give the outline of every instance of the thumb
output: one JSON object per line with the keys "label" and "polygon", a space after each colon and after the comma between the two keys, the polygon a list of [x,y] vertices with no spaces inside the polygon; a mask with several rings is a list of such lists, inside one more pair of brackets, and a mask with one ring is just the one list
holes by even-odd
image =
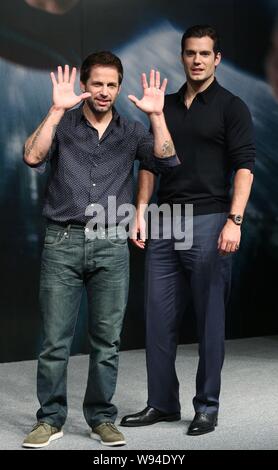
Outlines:
{"label": "thumb", "polygon": [[84,93],[79,96],[80,100],[83,100],[88,98],[91,97],[91,93],[87,92]]}
{"label": "thumb", "polygon": [[221,232],[218,239],[218,250],[220,248],[222,241],[222,232]]}
{"label": "thumb", "polygon": [[128,95],[129,100],[132,101],[136,106],[139,100],[133,95]]}

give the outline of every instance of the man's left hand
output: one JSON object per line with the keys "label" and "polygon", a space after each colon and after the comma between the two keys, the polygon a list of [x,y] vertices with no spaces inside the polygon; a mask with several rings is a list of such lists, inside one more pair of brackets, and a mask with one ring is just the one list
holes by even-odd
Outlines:
{"label": "man's left hand", "polygon": [[218,250],[219,250],[221,254],[233,253],[237,251],[239,248],[241,236],[241,226],[237,225],[231,220],[227,220],[227,221],[220,234],[218,241]]}
{"label": "man's left hand", "polygon": [[148,114],[161,114],[163,111],[164,103],[164,99],[167,83],[167,79],[165,78],[160,86],[160,71],[151,70],[150,74],[149,85],[145,73],[142,74],[141,79],[142,80],[143,96],[140,100],[133,95],[128,95],[128,98],[142,111]]}
{"label": "man's left hand", "polygon": [[137,213],[135,220],[132,227],[130,239],[133,244],[138,248],[144,250],[145,248],[146,234],[146,222],[144,216],[144,214],[139,214]]}

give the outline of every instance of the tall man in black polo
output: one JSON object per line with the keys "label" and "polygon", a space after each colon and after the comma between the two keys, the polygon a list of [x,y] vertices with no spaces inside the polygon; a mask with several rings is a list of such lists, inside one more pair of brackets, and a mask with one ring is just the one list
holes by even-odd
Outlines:
{"label": "tall man in black polo", "polygon": [[[146,77],[142,74],[143,97],[140,101],[131,94],[130,99],[150,117],[154,137],[138,122],[130,122],[118,114],[113,105],[120,91],[123,71],[120,59],[110,52],[99,52],[87,57],[81,67],[81,95],[77,96],[74,91],[76,69],[58,67],[58,79],[52,72],[53,92],[53,105],[45,119],[38,128],[26,141],[24,159],[28,165],[41,168],[49,160],[51,166],[43,213],[48,220],[42,258],[40,286],[40,304],[43,328],[43,343],[38,364],[37,389],[40,408],[37,413],[37,424],[24,441],[23,447],[43,447],[63,435],[62,427],[67,415],[66,377],[68,359],[83,288],[87,289],[89,326],[90,358],[88,381],[83,407],[85,418],[92,431],[92,437],[99,439],[103,445],[125,445],[125,440],[114,424],[118,410],[111,402],[115,389],[117,376],[120,335],[127,300],[129,273],[129,255],[124,226],[115,224],[113,213],[109,213],[109,196],[116,199],[116,210],[123,204],[132,203],[133,163],[136,158],[152,169],[155,165],[162,170],[178,163],[171,138],[166,126],[163,111],[166,78],[161,85],[159,72],[151,71],[149,84]],[[102,207],[105,217],[94,234],[87,223],[95,206]],[[84,105],[74,109],[69,109],[85,100]],[[116,223],[122,222],[118,215]]]}
{"label": "tall man in black polo", "polygon": [[[125,426],[138,426],[180,419],[179,384],[175,369],[177,338],[181,317],[188,299],[191,294],[196,317],[199,345],[199,362],[196,380],[196,394],[193,401],[196,414],[188,430],[188,435],[197,435],[213,431],[217,423],[220,388],[220,378],[224,357],[225,310],[230,288],[232,254],[239,248],[243,216],[252,186],[255,151],[254,147],[251,117],[248,109],[241,99],[222,87],[215,79],[215,70],[221,59],[217,35],[210,26],[197,25],[187,30],[182,39],[182,59],[187,81],[177,93],[166,96],[164,112],[181,164],[170,173],[162,176],[158,193],[159,204],[193,204],[193,243],[191,249],[178,251],[174,249],[175,236],[170,240],[150,240],[148,244],[146,266],[146,342],[148,385],[148,406],[141,412],[124,417],[121,424]],[[141,239],[133,242],[144,249],[145,239],[144,209],[153,191],[154,175],[144,169],[142,164],[139,179],[138,210],[138,229],[141,233]],[[230,200],[231,177],[234,173],[233,194]],[[185,219],[183,215],[181,221],[184,227]]]}

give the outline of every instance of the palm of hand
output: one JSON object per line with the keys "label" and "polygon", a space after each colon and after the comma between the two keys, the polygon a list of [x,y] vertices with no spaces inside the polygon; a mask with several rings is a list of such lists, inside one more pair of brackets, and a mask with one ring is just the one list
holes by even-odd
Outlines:
{"label": "palm of hand", "polygon": [[150,113],[161,112],[163,108],[164,104],[164,94],[161,90],[154,87],[150,87],[145,89],[144,90],[144,94],[141,100],[140,99],[137,103],[138,108],[147,113]]}
{"label": "palm of hand", "polygon": [[64,72],[61,66],[58,66],[57,71],[57,79],[53,72],[50,74],[53,86],[53,101],[54,105],[63,109],[69,109],[71,108],[83,100],[91,96],[91,93],[85,92],[80,95],[76,95],[74,91],[74,85],[76,77],[76,69],[74,66],[70,74],[69,66],[65,64]]}
{"label": "palm of hand", "polygon": [[141,77],[143,92],[143,96],[140,101],[137,97],[133,95],[128,95],[129,99],[141,110],[149,114],[154,113],[162,113],[164,105],[164,97],[166,89],[167,83],[167,79],[164,79],[160,86],[160,72],[158,71],[151,70],[150,74],[149,85],[145,73],[143,73]]}
{"label": "palm of hand", "polygon": [[74,91],[73,86],[69,83],[63,82],[65,83],[60,83],[53,87],[53,102],[56,106],[68,109],[74,106],[78,103],[80,102],[80,97],[76,95]]}

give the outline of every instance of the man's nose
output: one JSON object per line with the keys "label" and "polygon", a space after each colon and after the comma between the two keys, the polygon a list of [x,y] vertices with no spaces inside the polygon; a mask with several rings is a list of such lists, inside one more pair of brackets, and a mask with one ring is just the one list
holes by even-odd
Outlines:
{"label": "man's nose", "polygon": [[199,53],[196,53],[194,57],[194,63],[200,63],[201,61],[201,57]]}
{"label": "man's nose", "polygon": [[101,90],[101,94],[105,96],[109,95],[108,94],[108,89],[107,85],[103,85]]}

